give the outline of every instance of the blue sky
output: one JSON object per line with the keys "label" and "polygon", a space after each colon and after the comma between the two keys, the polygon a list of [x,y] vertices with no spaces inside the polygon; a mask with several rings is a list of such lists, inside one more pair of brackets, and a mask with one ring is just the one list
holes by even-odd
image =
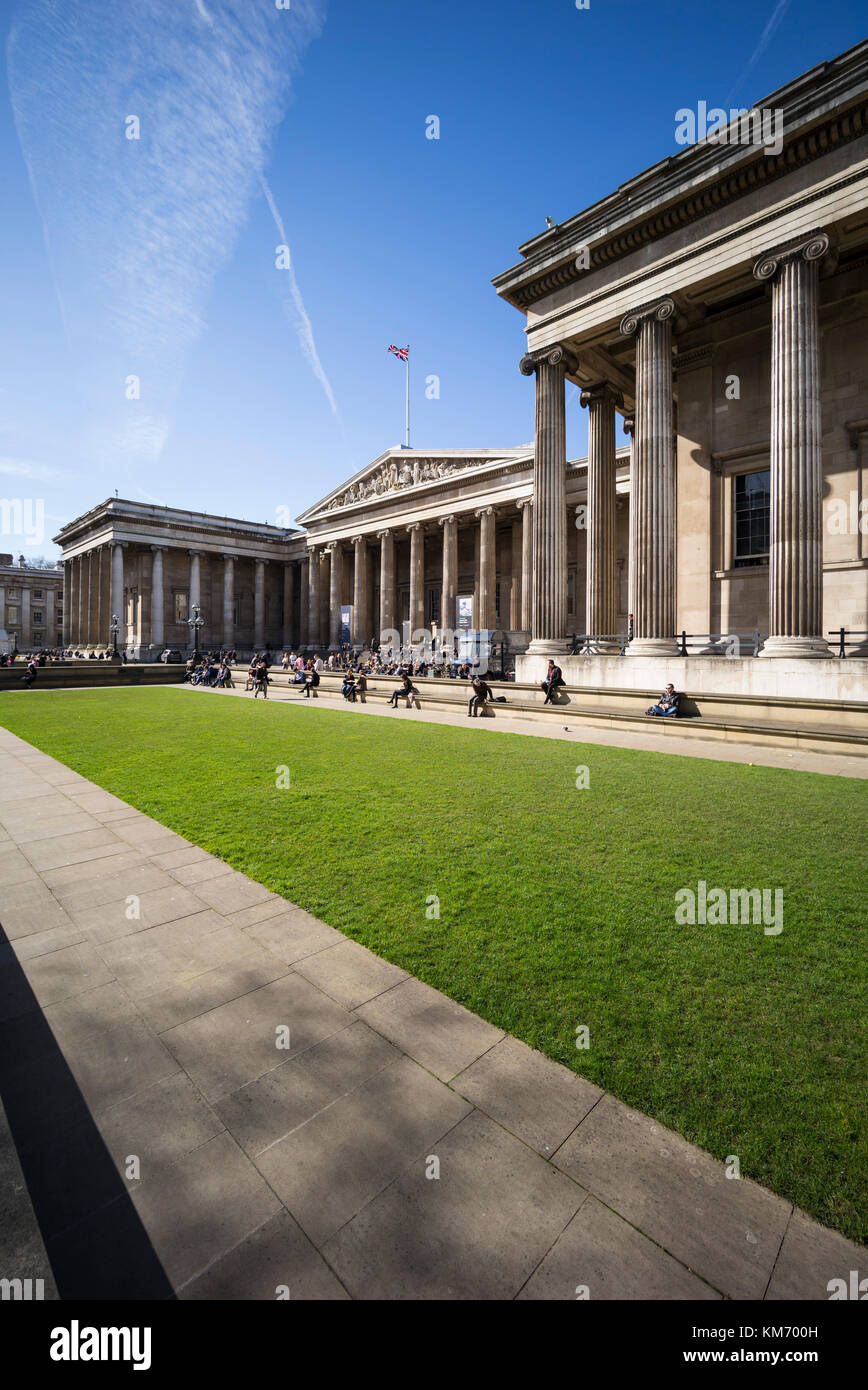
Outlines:
{"label": "blue sky", "polygon": [[[808,68],[863,39],[865,4],[842,0],[732,0],[717,6],[677,1],[595,0],[583,11],[571,0],[293,0],[288,11],[258,0],[0,0],[6,67],[0,111],[0,495],[45,502],[45,542],[0,534],[0,549],[54,555],[49,539],[61,524],[112,494],[272,522],[299,512],[403,436],[404,368],[385,351],[389,343],[411,344],[414,447],[511,447],[533,438],[533,383],[517,372],[524,341],[522,315],[498,300],[489,280],[518,260],[518,244],[581,210],[657,160],[675,152],[675,111],[698,104],[747,106]],[[568,405],[568,452],[583,453],[586,427],[573,390]],[[426,399],[425,377],[440,377],[440,399]],[[425,139],[427,116],[440,119],[440,140]],[[274,264],[281,244],[289,244],[291,271]],[[126,139],[129,115],[140,119],[139,140]]]}

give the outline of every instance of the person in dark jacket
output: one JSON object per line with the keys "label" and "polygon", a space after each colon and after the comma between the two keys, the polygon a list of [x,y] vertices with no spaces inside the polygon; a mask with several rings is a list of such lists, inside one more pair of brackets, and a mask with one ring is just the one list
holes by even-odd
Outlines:
{"label": "person in dark jacket", "polygon": [[546,678],[542,681],[541,686],[545,693],[544,705],[554,702],[558,688],[565,685],[561,669],[550,658]]}
{"label": "person in dark jacket", "polygon": [[484,708],[486,702],[494,699],[493,693],[490,687],[479,674],[475,674],[471,680],[471,693],[468,704],[468,717],[478,717],[479,710]]}
{"label": "person in dark jacket", "polygon": [[677,717],[679,708],[680,694],[674,690],[673,684],[668,684],[662,693],[657,704],[653,705],[646,711],[646,715],[652,716]]}
{"label": "person in dark jacket", "polygon": [[392,692],[389,703],[393,708],[397,709],[399,698],[404,697],[409,703],[410,697],[418,693],[413,685],[409,672],[403,672],[403,684]]}

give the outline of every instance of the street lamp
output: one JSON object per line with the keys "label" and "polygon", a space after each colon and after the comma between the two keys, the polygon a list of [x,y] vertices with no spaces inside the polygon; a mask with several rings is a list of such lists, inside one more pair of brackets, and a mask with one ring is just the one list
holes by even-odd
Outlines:
{"label": "street lamp", "polygon": [[200,614],[200,609],[198,604],[193,604],[192,609],[192,616],[188,621],[188,625],[191,630],[193,638],[193,661],[196,662],[199,656],[198,645],[198,638],[200,629],[204,626],[204,620]]}
{"label": "street lamp", "polygon": [[110,628],[110,635],[112,640],[113,656],[117,657],[118,653],[117,648],[117,637],[120,627],[117,615],[112,614]]}

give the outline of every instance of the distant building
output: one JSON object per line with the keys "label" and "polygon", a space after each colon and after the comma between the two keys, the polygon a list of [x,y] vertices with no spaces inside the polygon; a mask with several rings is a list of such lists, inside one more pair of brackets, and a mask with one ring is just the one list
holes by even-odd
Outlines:
{"label": "distant building", "polygon": [[61,647],[63,632],[63,562],[47,568],[30,567],[23,555],[15,562],[12,554],[0,554],[0,652]]}

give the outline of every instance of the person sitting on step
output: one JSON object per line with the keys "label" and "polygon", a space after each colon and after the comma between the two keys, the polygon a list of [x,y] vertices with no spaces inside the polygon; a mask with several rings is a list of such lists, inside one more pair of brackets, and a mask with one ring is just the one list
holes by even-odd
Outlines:
{"label": "person sitting on step", "polygon": [[657,703],[651,706],[646,712],[646,716],[667,717],[678,717],[680,693],[675,691],[671,683],[666,686]]}
{"label": "person sitting on step", "polygon": [[468,717],[477,717],[480,710],[484,710],[486,702],[495,699],[490,687],[479,674],[474,674],[471,679],[471,693],[468,705]]}
{"label": "person sitting on step", "polygon": [[545,693],[544,705],[554,704],[558,688],[565,685],[561,669],[553,660],[549,659],[546,677],[540,684]]}

